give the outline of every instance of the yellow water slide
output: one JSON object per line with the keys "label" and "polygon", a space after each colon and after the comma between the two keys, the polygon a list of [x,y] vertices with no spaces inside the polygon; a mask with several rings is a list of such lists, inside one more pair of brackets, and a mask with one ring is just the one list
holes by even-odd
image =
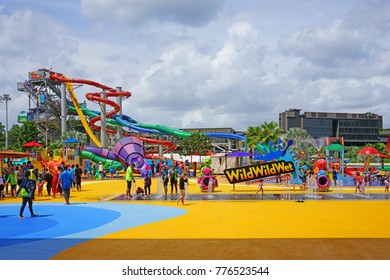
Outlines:
{"label": "yellow water slide", "polygon": [[[68,82],[64,82],[65,85],[71,98],[71,99],[76,110],[80,119],[85,130],[93,142],[97,147],[101,147],[101,143],[97,137],[96,137],[88,124],[88,123],[81,109],[77,99],[74,93],[74,89],[72,83]],[[65,75],[64,78],[66,78]]]}

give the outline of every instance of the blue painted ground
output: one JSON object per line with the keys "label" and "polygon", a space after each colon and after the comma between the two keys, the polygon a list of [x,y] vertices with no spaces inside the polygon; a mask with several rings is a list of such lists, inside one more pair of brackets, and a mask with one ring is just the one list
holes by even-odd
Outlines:
{"label": "blue painted ground", "polygon": [[9,204],[0,206],[0,259],[7,260],[24,260],[28,259],[39,260],[47,260],[62,251],[83,242],[114,232],[182,215],[188,212],[183,209],[172,207],[149,205],[145,205],[109,203],[77,203],[67,206],[57,203],[46,203],[42,204],[34,203],[34,212],[40,216],[31,218],[27,206],[24,213],[25,218],[22,219],[18,218],[20,204]]}

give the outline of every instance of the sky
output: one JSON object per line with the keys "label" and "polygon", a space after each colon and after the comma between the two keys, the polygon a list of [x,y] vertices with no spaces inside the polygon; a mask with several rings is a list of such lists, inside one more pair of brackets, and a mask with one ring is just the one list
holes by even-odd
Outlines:
{"label": "sky", "polygon": [[[9,127],[16,123],[19,112],[28,110],[28,97],[22,92],[17,91],[17,82],[26,81],[29,72],[42,68],[51,69],[72,78],[88,79],[114,88],[119,86],[133,94],[123,102],[123,113],[142,123],[158,124],[178,128],[228,127],[239,131],[271,121],[278,122],[279,113],[294,107],[308,113],[312,111],[360,113],[371,112],[384,116],[384,128],[390,128],[390,110],[387,102],[390,92],[390,0],[239,0],[73,0],[63,1],[41,0],[1,0],[0,5],[0,94],[10,94],[9,109]],[[80,103],[86,100],[85,93],[99,91],[84,85],[75,91]],[[0,102],[0,122],[5,123],[5,104]],[[86,107],[98,110],[98,105],[88,101]]]}

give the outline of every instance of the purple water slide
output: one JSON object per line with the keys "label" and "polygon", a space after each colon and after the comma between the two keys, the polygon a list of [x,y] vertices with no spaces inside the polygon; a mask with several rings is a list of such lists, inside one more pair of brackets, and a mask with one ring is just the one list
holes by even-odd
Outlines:
{"label": "purple water slide", "polygon": [[101,148],[94,146],[85,146],[85,148],[84,150],[88,151],[94,154],[108,159],[117,161],[118,160],[117,157],[113,151],[107,149]]}
{"label": "purple water slide", "polygon": [[113,151],[119,160],[123,163],[135,164],[137,169],[141,170],[145,170],[147,164],[145,160],[145,151],[143,146],[143,142],[139,139],[134,137],[126,137],[119,140],[115,146]]}

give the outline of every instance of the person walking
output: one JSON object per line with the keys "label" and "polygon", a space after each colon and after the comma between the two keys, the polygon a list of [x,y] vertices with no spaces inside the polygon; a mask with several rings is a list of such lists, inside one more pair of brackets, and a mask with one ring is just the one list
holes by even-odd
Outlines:
{"label": "person walking", "polygon": [[75,183],[76,189],[79,191],[81,191],[81,185],[82,175],[83,171],[82,168],[80,168],[79,164],[76,164],[75,171],[74,169]]}
{"label": "person walking", "polygon": [[49,170],[47,169],[45,169],[45,172],[43,178],[43,183],[46,183],[46,188],[48,196],[51,196],[52,186],[53,180],[53,176]]}
{"label": "person walking", "polygon": [[59,178],[59,182],[61,185],[62,189],[62,193],[65,199],[65,205],[69,205],[71,203],[69,202],[70,196],[70,191],[72,184],[73,179],[74,181],[74,177],[71,171],[69,169],[68,171],[68,166],[64,165],[64,170],[60,173]]}
{"label": "person walking", "polygon": [[146,175],[145,174],[144,183],[144,187],[146,199],[147,197],[148,199],[151,193],[151,187],[153,172],[151,169],[151,167],[147,166],[146,169],[148,171]]}
{"label": "person walking", "polygon": [[170,194],[172,199],[173,193],[173,189],[175,189],[175,194],[177,194],[177,170],[175,166],[173,165],[171,169],[169,171],[169,176],[171,189],[171,193]]}
{"label": "person walking", "polygon": [[52,197],[55,198],[57,193],[60,192],[59,189],[58,179],[60,174],[61,168],[59,165],[56,169],[55,167],[53,172],[52,187]]}
{"label": "person walking", "polygon": [[38,215],[34,213],[33,208],[33,199],[32,201],[30,186],[31,188],[31,182],[28,177],[30,176],[30,171],[26,171],[25,173],[25,177],[22,182],[21,185],[16,193],[16,196],[18,196],[20,192],[22,199],[22,204],[19,213],[19,218],[24,218],[23,213],[26,205],[28,204],[29,210],[32,218],[38,216]]}
{"label": "person walking", "polygon": [[264,192],[263,188],[263,184],[264,180],[261,178],[259,182],[258,189],[258,190],[255,195],[257,195],[261,190],[262,195]]}
{"label": "person walking", "polygon": [[188,180],[184,172],[183,171],[180,175],[179,183],[179,187],[181,196],[177,199],[176,203],[178,204],[180,200],[182,203],[182,205],[186,205],[184,204],[185,194],[185,187],[188,182]]}
{"label": "person walking", "polygon": [[131,198],[132,198],[131,191],[132,183],[135,183],[135,180],[133,176],[133,169],[135,166],[135,164],[133,162],[131,165],[127,164],[126,175],[125,179],[127,184],[126,193],[126,198],[127,200]]}
{"label": "person walking", "polygon": [[110,179],[113,179],[115,171],[115,169],[112,163],[111,163],[109,167]]}
{"label": "person walking", "polygon": [[37,182],[38,174],[38,169],[33,166],[30,161],[30,163],[28,165],[28,169],[29,173],[28,178],[30,182],[30,195],[32,200],[35,200],[36,180]]}

